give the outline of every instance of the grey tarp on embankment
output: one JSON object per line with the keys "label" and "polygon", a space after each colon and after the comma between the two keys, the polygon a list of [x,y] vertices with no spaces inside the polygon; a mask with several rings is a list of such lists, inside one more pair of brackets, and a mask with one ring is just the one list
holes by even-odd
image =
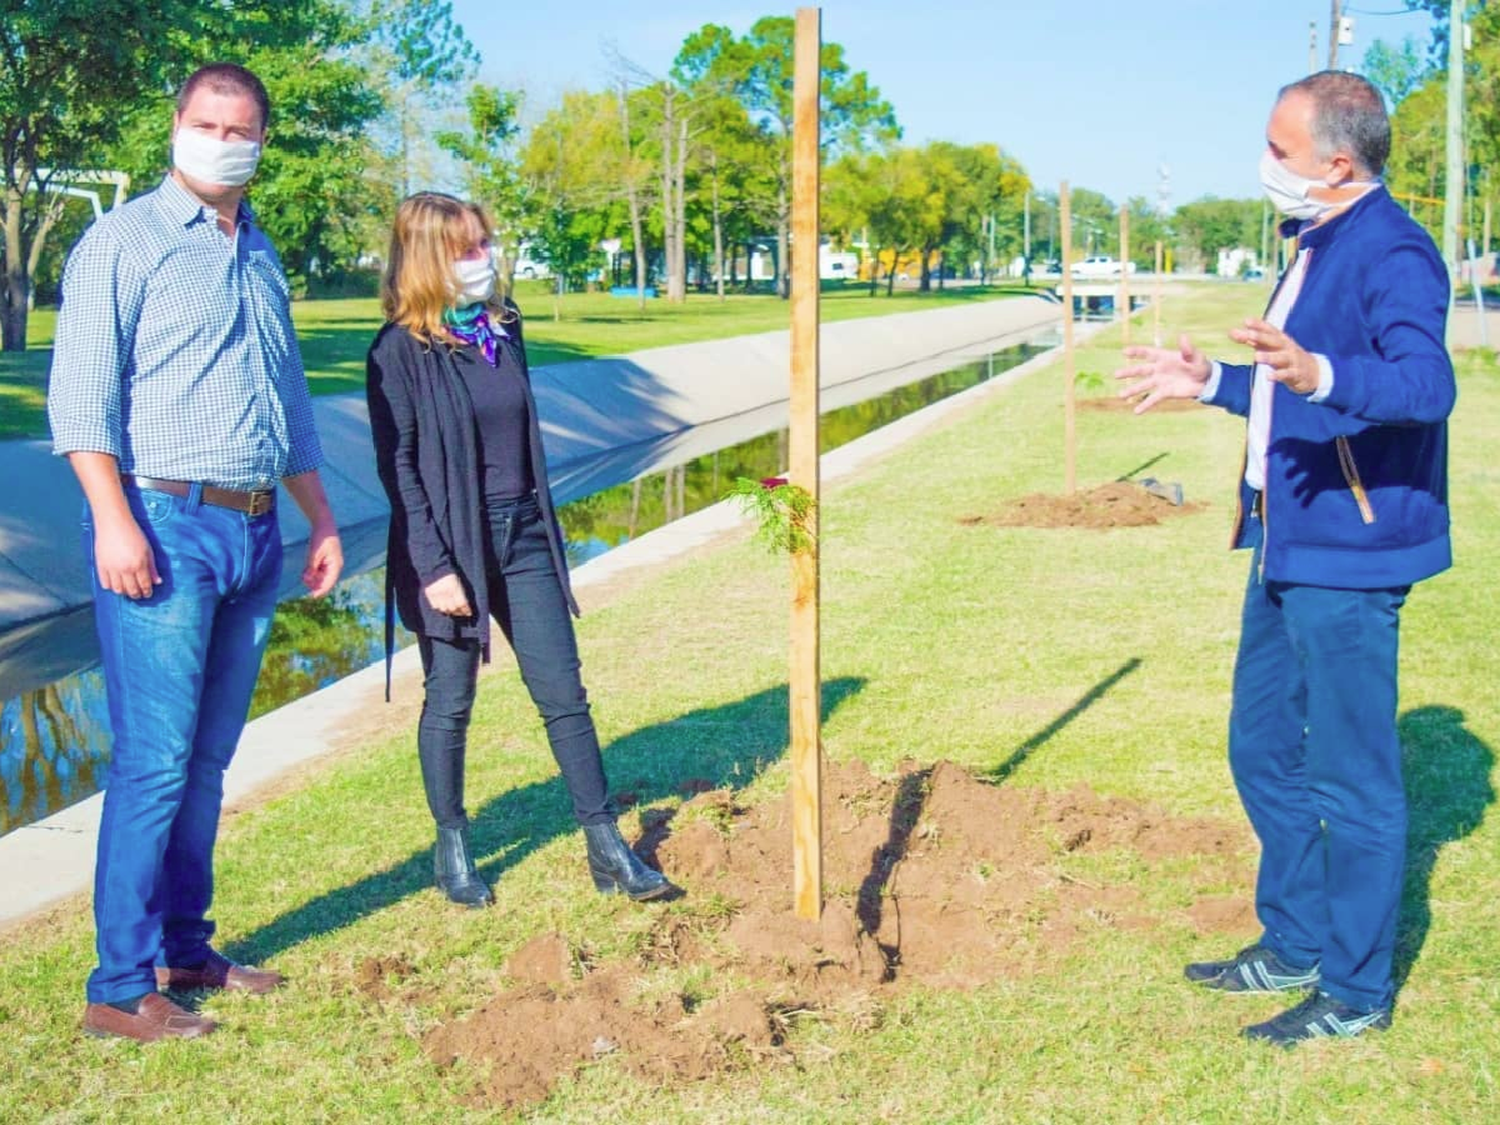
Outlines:
{"label": "grey tarp on embankment", "polygon": [[[550,365],[533,373],[555,497],[560,504],[786,425],[790,333],[781,331],[639,351],[630,355]],[[65,460],[52,455],[47,441],[0,441],[0,479],[6,487],[0,507],[0,700],[41,686],[96,661],[89,581],[79,543],[81,495]],[[849,405],[985,355],[1060,322],[1060,306],[1039,297],[1020,297],[824,324],[820,359],[824,410]],[[375,476],[363,395],[316,398],[315,411],[327,462],[322,475],[341,529],[349,574],[382,564],[388,504]],[[283,496],[282,529],[287,548],[282,595],[297,594],[307,528],[299,512]]]}

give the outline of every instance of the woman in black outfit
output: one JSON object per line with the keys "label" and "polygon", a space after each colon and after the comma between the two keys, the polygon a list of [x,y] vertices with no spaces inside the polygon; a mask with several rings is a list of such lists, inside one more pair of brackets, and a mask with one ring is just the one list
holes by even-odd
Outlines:
{"label": "woman in black outfit", "polygon": [[540,713],[584,835],[590,870],[598,890],[642,900],[660,897],[675,888],[627,847],[616,825],[585,691],[570,612],[577,614],[551,498],[516,306],[496,299],[487,218],[479,207],[439,193],[422,192],[405,199],[398,209],[381,295],[386,322],[371,347],[367,364],[367,393],[379,476],[391,502],[387,592],[404,624],[417,634],[425,677],[425,700],[418,728],[418,749],[427,800],[438,829],[433,863],[438,887],[454,902],[478,908],[494,900],[470,856],[463,792],[465,749],[479,662],[488,657],[492,616],[515,652],[524,681]]}

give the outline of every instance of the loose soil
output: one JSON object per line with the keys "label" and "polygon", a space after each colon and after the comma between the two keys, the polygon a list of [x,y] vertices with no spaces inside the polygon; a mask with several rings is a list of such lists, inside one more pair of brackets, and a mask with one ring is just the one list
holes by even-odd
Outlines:
{"label": "loose soil", "polygon": [[959,522],[966,526],[987,525],[1005,527],[1070,528],[1102,529],[1158,525],[1165,519],[1201,511],[1207,506],[1202,501],[1189,501],[1179,506],[1150,493],[1132,481],[1114,481],[1069,495],[1039,493],[1027,495],[1010,502],[993,514],[963,516]]}
{"label": "loose soil", "polygon": [[[1075,400],[1076,408],[1083,411],[1102,412],[1131,412],[1140,400],[1139,397],[1128,399],[1110,395],[1081,397]],[[1193,399],[1167,399],[1159,402],[1145,413],[1152,414],[1187,412],[1195,412],[1206,409],[1205,405]]]}
{"label": "loose soil", "polygon": [[[688,897],[660,913],[633,957],[596,964],[557,933],[539,936],[511,956],[505,974],[516,982],[474,1011],[436,1027],[424,1037],[425,1052],[442,1068],[463,1060],[475,1104],[516,1108],[543,1100],[560,1080],[607,1056],[653,1084],[683,1082],[798,1059],[791,1028],[801,1020],[835,1021],[855,1031],[873,1029],[890,999],[911,986],[962,990],[1054,968],[1092,937],[1110,929],[1147,930],[1169,923],[1209,932],[1250,930],[1244,906],[1222,894],[1226,886],[1248,885],[1253,841],[1244,827],[1213,820],[1174,818],[1158,808],[1077,788],[1061,794],[990,783],[951,763],[904,766],[895,778],[877,778],[860,762],[827,764],[824,779],[824,912],[816,923],[791,914],[791,835],[787,800],[743,808],[728,789],[699,793],[674,812],[647,810],[639,851],[685,888]],[[1096,873],[1188,857],[1202,893],[1176,912],[1154,913],[1129,881],[1109,881]],[[1081,858],[1120,851],[1137,856],[1133,864]]]}

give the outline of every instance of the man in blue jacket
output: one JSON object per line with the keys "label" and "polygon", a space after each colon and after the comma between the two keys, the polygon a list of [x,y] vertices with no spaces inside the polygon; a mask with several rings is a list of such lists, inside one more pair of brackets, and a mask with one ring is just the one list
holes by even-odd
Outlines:
{"label": "man in blue jacket", "polygon": [[1395,203],[1378,179],[1390,148],[1390,125],[1379,93],[1363,78],[1330,70],[1284,87],[1269,120],[1260,178],[1298,246],[1265,314],[1228,334],[1255,351],[1253,366],[1211,362],[1184,335],[1176,349],[1128,347],[1130,364],[1116,372],[1139,414],[1166,398],[1196,398],[1248,418],[1247,446],[1235,543],[1253,551],[1233,683],[1228,752],[1235,783],[1262,848],[1255,898],[1263,936],[1232,959],[1188,965],[1188,980],[1227,992],[1308,992],[1300,1004],[1244,1033],[1284,1045],[1389,1026],[1393,995],[1392,960],[1403,875],[1407,813],[1396,724],[1398,616],[1411,585],[1451,565],[1446,477],[1446,419],[1455,402],[1455,381],[1444,342],[1449,278],[1432,241]]}

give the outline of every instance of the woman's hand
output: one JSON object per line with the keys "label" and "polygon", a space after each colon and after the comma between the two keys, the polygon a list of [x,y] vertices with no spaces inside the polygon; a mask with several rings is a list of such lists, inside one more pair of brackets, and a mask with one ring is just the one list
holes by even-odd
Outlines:
{"label": "woman's hand", "polygon": [[456,574],[448,574],[425,586],[424,593],[428,601],[437,612],[454,617],[467,617],[473,614],[461,581]]}

